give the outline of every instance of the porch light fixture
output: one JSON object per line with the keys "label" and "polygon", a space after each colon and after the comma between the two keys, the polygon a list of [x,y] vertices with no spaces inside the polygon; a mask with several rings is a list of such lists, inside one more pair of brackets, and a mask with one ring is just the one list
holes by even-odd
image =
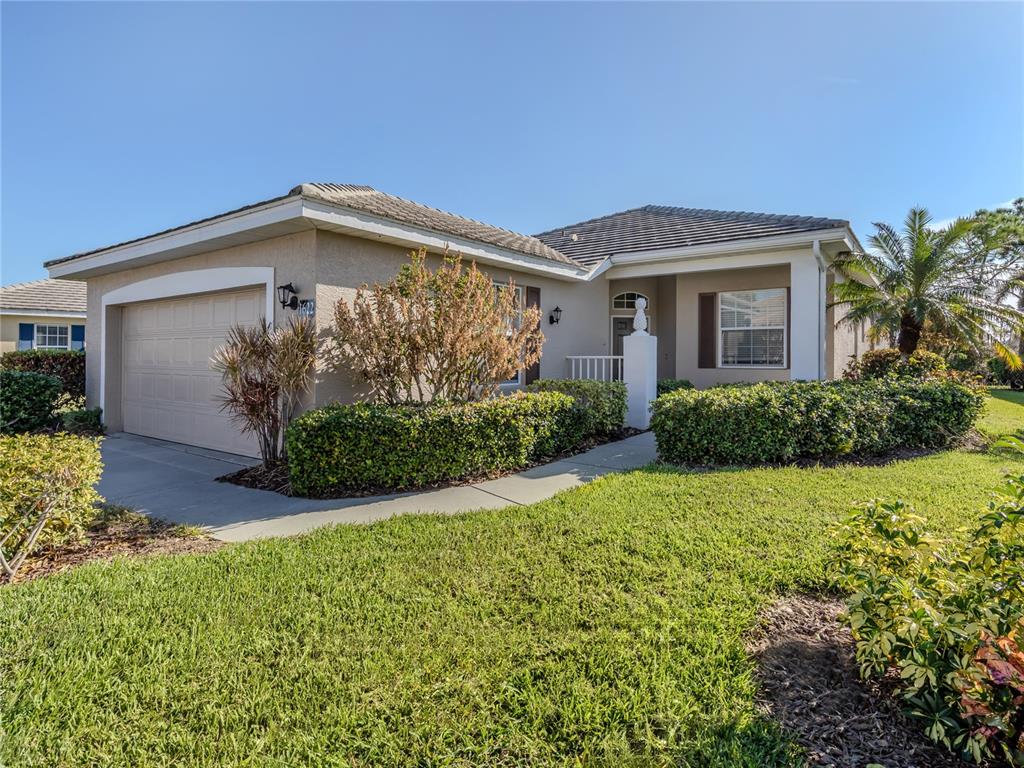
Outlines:
{"label": "porch light fixture", "polygon": [[291,282],[287,284],[281,285],[277,287],[278,299],[282,308],[297,309],[299,305],[299,300],[297,296],[297,291]]}
{"label": "porch light fixture", "polygon": [[552,311],[549,317],[549,324],[555,325],[559,323],[561,317],[562,311],[557,305]]}

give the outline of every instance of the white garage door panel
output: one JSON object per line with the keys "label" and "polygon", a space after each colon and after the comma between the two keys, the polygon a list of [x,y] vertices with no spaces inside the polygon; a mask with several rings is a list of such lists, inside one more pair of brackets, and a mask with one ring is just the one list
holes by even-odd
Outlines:
{"label": "white garage door panel", "polygon": [[258,447],[252,436],[243,436],[225,413],[221,413],[218,398],[221,391],[220,375],[210,370],[210,356],[224,341],[232,324],[254,325],[257,321],[265,301],[262,288],[157,301],[126,306],[124,315],[122,354],[123,358],[122,407],[124,431],[243,455],[258,456]]}

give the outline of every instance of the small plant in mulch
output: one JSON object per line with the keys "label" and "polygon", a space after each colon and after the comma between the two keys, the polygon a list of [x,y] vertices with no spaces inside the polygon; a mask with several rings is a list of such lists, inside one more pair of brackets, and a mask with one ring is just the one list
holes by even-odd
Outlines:
{"label": "small plant in mulch", "polygon": [[26,581],[58,573],[89,562],[123,556],[135,556],[210,552],[220,547],[222,543],[210,537],[200,527],[173,524],[146,516],[127,508],[115,505],[103,504],[98,507],[97,515],[81,536],[58,544],[44,546],[33,553],[14,577],[14,583]]}
{"label": "small plant in mulch", "polygon": [[849,596],[844,617],[856,645],[856,658],[861,674],[868,679],[891,679],[904,707],[931,739],[975,763],[998,758],[1016,767],[1024,765],[1024,477],[1010,474],[965,543],[942,541],[930,536],[923,519],[902,501],[874,501],[855,510],[838,530],[834,556],[837,583]]}

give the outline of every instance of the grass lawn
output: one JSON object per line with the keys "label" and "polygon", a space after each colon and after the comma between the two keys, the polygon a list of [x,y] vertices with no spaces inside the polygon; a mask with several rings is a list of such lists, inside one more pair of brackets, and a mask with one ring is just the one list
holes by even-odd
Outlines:
{"label": "grass lawn", "polygon": [[[879,496],[907,498],[945,532],[970,524],[1005,469],[1024,470],[1024,461],[1012,454],[949,452],[878,467],[756,469],[695,474],[653,469],[612,476],[535,506],[452,517],[414,516],[363,526],[338,527],[301,537],[226,547],[210,555],[115,561],[0,590],[0,764],[5,765],[574,765],[799,766],[801,758],[778,729],[755,712],[751,664],[744,652],[744,636],[756,623],[756,611],[779,593],[824,586],[827,527],[857,501]],[[986,432],[1024,428],[1023,398],[1001,395],[984,416]]]}

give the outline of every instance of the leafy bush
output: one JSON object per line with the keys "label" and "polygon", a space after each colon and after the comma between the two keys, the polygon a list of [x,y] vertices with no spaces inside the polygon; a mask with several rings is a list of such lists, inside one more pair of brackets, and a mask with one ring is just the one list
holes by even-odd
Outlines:
{"label": "leafy bush", "polygon": [[992,357],[985,363],[990,377],[994,382],[1008,386],[1012,389],[1017,390],[1024,389],[1024,368],[1017,370],[1012,370],[1005,361],[997,357]]}
{"label": "leafy bush", "polygon": [[1024,475],[1007,477],[1007,484],[964,546],[937,542],[927,536],[922,519],[902,502],[873,502],[855,511],[839,530],[833,558],[838,586],[850,593],[846,618],[856,643],[856,656],[863,675],[880,677],[889,673],[897,674],[909,714],[924,721],[929,737],[978,761],[997,754],[1015,765],[1024,765],[1024,539]]}
{"label": "leafy bush", "polygon": [[94,516],[94,504],[102,500],[95,489],[102,470],[98,440],[65,434],[36,434],[30,435],[0,436],[0,516],[0,565],[9,579],[34,546],[58,543],[79,536]]}
{"label": "leafy bush", "polygon": [[39,373],[57,377],[62,383],[62,392],[74,398],[85,397],[86,365],[86,353],[82,351],[33,349],[7,352],[0,356],[0,369]]}
{"label": "leafy bush", "polygon": [[569,380],[543,379],[534,382],[526,388],[533,392],[560,392],[570,396],[575,400],[574,407],[581,412],[579,416],[585,436],[611,436],[623,430],[627,407],[627,391],[624,383],[583,380]]}
{"label": "leafy bush", "polygon": [[68,410],[60,414],[60,419],[64,430],[73,434],[92,435],[102,435],[105,429],[102,420],[102,408],[97,408]]}
{"label": "leafy bush", "polygon": [[951,380],[921,381],[886,379],[861,382],[775,382],[697,390],[679,390],[660,397],[654,403],[651,423],[662,459],[671,462],[745,464],[788,461],[798,457],[825,458],[850,454],[879,454],[897,448],[933,448],[950,444],[969,430],[980,413],[983,401],[982,393]]}
{"label": "leafy bush", "polygon": [[694,389],[693,384],[687,379],[665,378],[657,380],[657,396],[681,389]]}
{"label": "leafy bush", "polygon": [[361,376],[377,399],[390,403],[431,402],[435,400],[464,401],[485,399],[496,393],[502,383],[539,360],[544,339],[538,307],[523,307],[519,290],[511,280],[501,286],[471,263],[465,270],[459,256],[446,254],[436,271],[427,266],[425,249],[411,253],[411,260],[390,283],[360,287],[351,303],[342,297],[334,307],[334,326],[330,333],[334,351],[333,366]]}
{"label": "leafy bush", "polygon": [[531,461],[569,449],[583,440],[585,427],[571,397],[558,392],[522,393],[467,403],[402,404],[364,403],[331,405],[308,411],[296,419],[287,430],[289,476],[293,492],[302,495],[325,495],[336,492],[382,489],[401,490],[521,468]]}
{"label": "leafy bush", "polygon": [[947,369],[944,359],[934,352],[918,349],[905,361],[898,349],[888,348],[865,351],[859,359],[852,360],[844,373],[845,378],[854,380],[875,379],[890,377],[917,379],[925,379],[941,376]]}
{"label": "leafy bush", "polygon": [[53,419],[54,410],[62,388],[61,380],[57,377],[39,373],[8,370],[0,370],[0,432],[26,432],[49,426]]}

